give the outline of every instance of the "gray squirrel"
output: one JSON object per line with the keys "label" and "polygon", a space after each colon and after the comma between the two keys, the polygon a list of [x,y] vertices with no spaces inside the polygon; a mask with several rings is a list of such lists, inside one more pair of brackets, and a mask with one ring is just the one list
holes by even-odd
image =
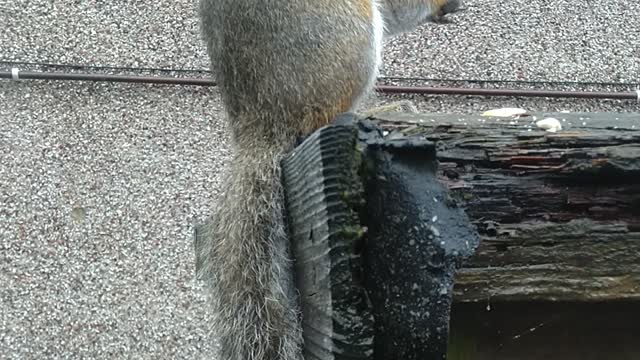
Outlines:
{"label": "gray squirrel", "polygon": [[284,216],[284,196],[280,181],[280,159],[295,146],[296,141],[330,122],[340,113],[353,112],[373,87],[381,61],[382,45],[385,38],[410,30],[423,23],[441,19],[443,15],[457,10],[460,5],[457,0],[199,0],[202,31],[227,114],[233,158],[224,175],[221,195],[214,205],[212,219],[203,227],[201,243],[196,248],[199,263],[198,276],[206,281],[213,315],[212,331],[220,343],[218,360],[298,360],[302,358],[302,333],[288,247],[288,236]]}

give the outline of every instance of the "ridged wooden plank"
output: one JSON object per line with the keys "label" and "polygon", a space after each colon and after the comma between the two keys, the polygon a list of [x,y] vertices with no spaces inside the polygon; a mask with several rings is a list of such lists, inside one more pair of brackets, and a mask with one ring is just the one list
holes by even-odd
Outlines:
{"label": "ridged wooden plank", "polygon": [[358,250],[362,231],[358,214],[359,201],[362,197],[362,185],[357,174],[359,163],[359,153],[356,149],[357,141],[357,129],[350,125],[330,125],[314,133],[283,160],[283,177],[287,206],[296,283],[300,297],[305,345],[304,350],[305,359],[330,360],[371,359],[373,350],[373,317],[367,304],[366,295],[358,277],[361,266]]}

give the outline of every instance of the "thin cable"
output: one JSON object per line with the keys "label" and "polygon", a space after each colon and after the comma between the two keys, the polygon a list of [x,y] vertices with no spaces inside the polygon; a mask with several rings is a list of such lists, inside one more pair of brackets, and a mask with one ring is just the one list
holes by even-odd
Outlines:
{"label": "thin cable", "polygon": [[[458,95],[493,96],[532,97],[566,98],[619,99],[638,100],[638,92],[584,91],[533,90],[464,88],[440,87],[407,87],[383,85],[378,85],[375,90],[385,93],[441,94]],[[93,74],[72,73],[20,71],[16,68],[12,68],[11,71],[0,71],[0,78],[17,80],[28,79],[92,81],[165,84],[182,85],[215,86],[215,82],[209,79],[201,78],[188,78],[153,76],[127,75]]]}
{"label": "thin cable", "polygon": [[[417,77],[389,76],[379,76],[379,80],[419,81],[432,82],[460,82],[481,84],[484,83],[497,83],[535,85],[568,85],[591,86],[609,86],[632,87],[640,85],[640,82],[636,83],[610,82],[574,81],[543,81],[521,80],[502,80],[480,79],[469,79],[461,78],[455,79],[439,78]],[[78,69],[130,71],[169,72],[202,73],[211,74],[211,71],[204,69],[184,69],[141,67],[109,66],[86,65],[78,64],[64,64],[40,62],[10,61],[0,59],[0,63],[8,64],[15,66],[28,65]]]}
{"label": "thin cable", "polygon": [[0,60],[0,64],[8,64],[14,66],[20,66],[24,65],[31,66],[41,66],[62,68],[96,70],[107,70],[130,71],[168,72],[182,72],[205,73],[210,73],[210,71],[205,69],[182,69],[164,68],[142,67],[109,66],[88,65],[76,64],[65,64],[41,62],[33,62]]}
{"label": "thin cable", "polygon": [[200,78],[188,78],[172,77],[128,75],[93,74],[71,73],[21,71],[14,67],[10,72],[0,71],[0,79],[27,80],[25,79],[40,80],[58,80],[81,81],[106,82],[139,83],[158,84],[179,85],[216,86],[216,83],[210,79]]}
{"label": "thin cable", "polygon": [[570,85],[593,86],[612,86],[631,87],[640,85],[640,83],[603,82],[575,81],[544,81],[516,80],[501,80],[479,79],[446,79],[436,78],[414,77],[383,76],[379,76],[378,79],[389,80],[414,81],[439,82],[455,82],[478,83],[505,83],[516,84],[539,85]]}
{"label": "thin cable", "polygon": [[467,88],[435,87],[404,87],[398,86],[378,85],[375,90],[385,93],[408,94],[437,95],[458,95],[481,96],[529,97],[562,98],[608,99],[631,100],[638,100],[638,95],[636,91],[622,92],[598,91],[573,91],[551,90],[532,90],[510,89],[489,89]]}

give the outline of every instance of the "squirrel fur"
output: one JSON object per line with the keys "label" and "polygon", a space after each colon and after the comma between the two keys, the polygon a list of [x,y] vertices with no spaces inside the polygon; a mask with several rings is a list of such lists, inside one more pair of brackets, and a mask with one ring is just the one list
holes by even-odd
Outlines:
{"label": "squirrel fur", "polygon": [[288,243],[280,165],[283,156],[294,147],[296,140],[331,122],[338,114],[353,111],[373,87],[381,61],[383,39],[410,29],[458,8],[457,0],[200,0],[200,13],[203,36],[226,111],[233,157],[224,174],[221,195],[214,204],[213,215],[203,229],[203,244],[196,249],[201,266],[197,275],[204,280],[208,289],[213,319],[211,329],[219,344],[218,360],[301,360],[302,335]]}

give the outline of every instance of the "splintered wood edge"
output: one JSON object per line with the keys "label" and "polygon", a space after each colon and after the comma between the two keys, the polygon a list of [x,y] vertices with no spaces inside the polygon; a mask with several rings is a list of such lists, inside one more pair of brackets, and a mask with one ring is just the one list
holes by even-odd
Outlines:
{"label": "splintered wood edge", "polygon": [[347,359],[369,358],[373,350],[373,317],[363,302],[365,298],[364,291],[355,278],[353,264],[357,262],[355,243],[363,234],[354,205],[362,200],[362,187],[357,174],[359,153],[356,149],[357,129],[353,126],[328,126],[314,133],[292,152],[283,162],[283,172],[296,280],[296,285],[300,294],[303,317],[303,335],[305,339],[305,359]]}

